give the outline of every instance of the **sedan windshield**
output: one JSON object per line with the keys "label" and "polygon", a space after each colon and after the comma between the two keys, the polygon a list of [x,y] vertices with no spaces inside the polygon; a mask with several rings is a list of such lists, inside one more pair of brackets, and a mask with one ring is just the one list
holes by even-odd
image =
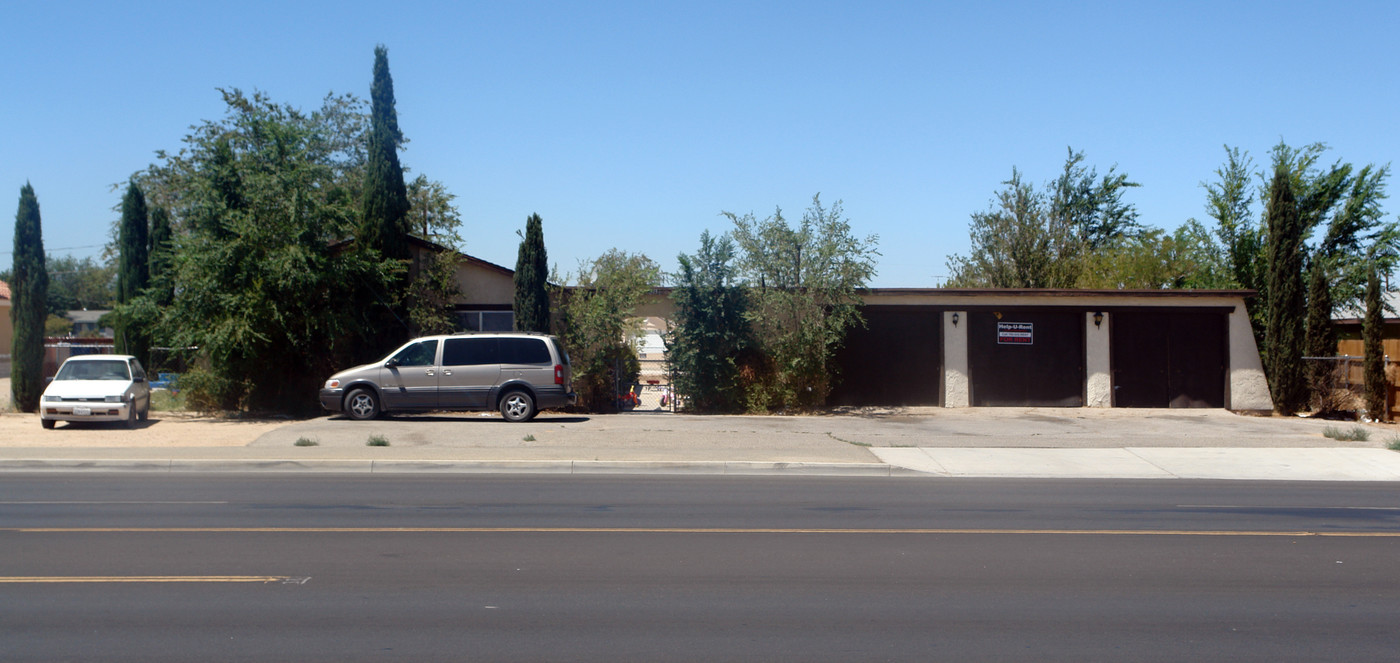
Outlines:
{"label": "sedan windshield", "polygon": [[125,381],[130,379],[127,362],[119,360],[112,360],[108,361],[92,361],[66,362],[55,377],[55,381],[74,380],[104,380]]}

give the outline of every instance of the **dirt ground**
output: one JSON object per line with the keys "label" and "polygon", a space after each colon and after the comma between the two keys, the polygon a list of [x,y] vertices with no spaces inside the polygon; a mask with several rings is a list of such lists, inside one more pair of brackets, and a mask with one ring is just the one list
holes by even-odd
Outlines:
{"label": "dirt ground", "polygon": [[153,412],[148,421],[139,423],[137,428],[129,430],[121,423],[60,423],[52,430],[43,430],[37,414],[0,413],[0,447],[131,447],[247,446],[263,434],[290,423],[286,421],[220,419],[189,414]]}
{"label": "dirt ground", "polygon": [[12,412],[10,408],[10,378],[0,378],[0,446],[57,448],[68,447],[176,447],[205,446],[214,447],[247,446],[263,434],[288,424],[291,420],[245,420],[203,416],[182,412],[152,412],[148,421],[140,422],[136,429],[128,429],[121,423],[58,423],[53,430],[42,430],[38,415]]}

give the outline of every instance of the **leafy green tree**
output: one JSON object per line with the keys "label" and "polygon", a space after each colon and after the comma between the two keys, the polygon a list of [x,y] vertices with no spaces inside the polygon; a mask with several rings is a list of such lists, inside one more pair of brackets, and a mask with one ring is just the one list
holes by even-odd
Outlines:
{"label": "leafy green tree", "polygon": [[70,336],[74,326],[73,322],[67,318],[55,315],[48,315],[45,321],[44,332],[45,337],[65,337]]}
{"label": "leafy green tree", "polygon": [[408,221],[410,235],[447,248],[458,249],[464,240],[459,233],[462,223],[459,212],[454,202],[456,196],[450,193],[443,184],[420,174],[407,184],[407,194],[410,206]]}
{"label": "leafy green tree", "polygon": [[1207,213],[1218,223],[1215,232],[1223,247],[1236,287],[1259,290],[1264,287],[1263,260],[1264,233],[1256,222],[1251,208],[1254,198],[1252,180],[1255,173],[1252,160],[1246,151],[1226,146],[1227,162],[1215,171],[1219,181],[1212,183],[1202,182],[1201,186],[1207,190]]}
{"label": "leafy green tree", "polygon": [[87,309],[96,310],[109,309],[116,300],[115,282],[116,278],[116,267],[112,264],[100,264],[91,257],[78,258],[71,256],[49,255],[46,260],[49,281],[48,294],[48,314],[63,316],[67,311]]}
{"label": "leafy green tree", "polygon": [[968,256],[953,255],[948,263],[951,274],[948,284],[953,287],[1042,288],[1071,288],[1077,285],[1086,262],[1102,247],[1118,245],[1142,232],[1135,207],[1122,199],[1126,189],[1140,186],[1112,167],[1104,177],[1083,165],[1084,155],[1070,149],[1062,174],[1046,186],[1050,194],[1038,193],[1016,168],[988,211],[973,213],[969,231],[972,248]]}
{"label": "leafy green tree", "polygon": [[380,45],[375,48],[375,59],[371,92],[371,124],[368,146],[368,162],[364,192],[363,217],[360,239],[365,246],[379,252],[385,258],[407,260],[411,256],[407,240],[409,233],[408,220],[409,204],[403,170],[398,157],[398,149],[405,142],[397,122],[393,84],[389,71],[386,47]]}
{"label": "leafy green tree", "polygon": [[[141,295],[149,283],[149,261],[148,256],[149,228],[148,211],[143,193],[135,183],[130,183],[123,198],[118,237],[118,265],[117,304],[128,304]],[[144,328],[143,320],[138,320],[129,315],[119,314],[115,316],[116,330],[116,349],[118,353],[135,355],[143,364],[148,362],[148,330]]]}
{"label": "leafy green tree", "polygon": [[516,329],[521,331],[548,332],[551,324],[549,299],[547,254],[544,242],[541,216],[533,213],[527,220],[525,232],[520,243],[514,277],[514,312]]}
{"label": "leafy green tree", "polygon": [[458,330],[460,326],[455,311],[455,300],[460,293],[456,277],[460,254],[453,250],[444,247],[423,252],[415,262],[412,279],[409,283],[404,299],[407,318],[414,336],[451,333]]}
{"label": "leafy green tree", "polygon": [[747,291],[738,281],[734,243],[727,234],[714,239],[707,230],[700,236],[701,246],[694,255],[679,254],[679,271],[670,277],[674,285],[671,296],[674,306],[673,326],[666,336],[668,362],[674,372],[673,389],[686,400],[689,408],[704,412],[732,412],[744,409],[745,389],[741,373],[745,367],[752,368],[753,337],[747,316],[749,307]]}
{"label": "leafy green tree", "polygon": [[1192,219],[1170,234],[1155,228],[1140,229],[1134,236],[1121,238],[1107,243],[1085,257],[1077,287],[1095,289],[1210,289],[1231,287],[1232,280],[1227,267],[1215,246],[1208,230]]}
{"label": "leafy green tree", "polygon": [[661,271],[657,264],[642,254],[635,254],[613,249],[594,260],[581,263],[575,286],[566,292],[560,291],[563,338],[570,352],[575,387],[581,405],[593,411],[612,411],[616,406],[617,384],[634,380],[638,370],[637,348],[634,340],[639,328],[634,312],[645,295],[659,284]]}
{"label": "leafy green tree", "polygon": [[732,236],[740,251],[739,272],[750,289],[751,305],[746,316],[765,355],[771,360],[774,373],[771,383],[758,383],[747,396],[750,409],[813,408],[824,404],[835,379],[836,367],[831,361],[852,326],[865,324],[859,310],[862,303],[857,291],[875,275],[877,236],[855,237],[838,201],[826,209],[817,195],[796,228],[789,225],[778,208],[774,215],[758,221],[751,213],[741,217],[729,212],[723,212],[735,225]]}
{"label": "leafy green tree", "polygon": [[1071,288],[1079,275],[1075,261],[1079,254],[1078,241],[1073,228],[1047,216],[1045,198],[1013,168],[1012,176],[998,193],[994,207],[984,212],[973,212],[969,229],[972,250],[968,256],[953,255],[947,264],[952,274],[947,284],[952,287],[1049,288]]}
{"label": "leafy green tree", "polygon": [[1384,323],[1382,309],[1380,280],[1377,270],[1373,269],[1368,276],[1365,300],[1366,304],[1363,328],[1364,380],[1365,403],[1367,412],[1372,420],[1381,421],[1386,418],[1386,393],[1387,383],[1384,370],[1383,327]]}
{"label": "leafy green tree", "polygon": [[1141,228],[1136,208],[1122,199],[1125,189],[1139,187],[1138,183],[1129,181],[1126,174],[1116,172],[1116,165],[1100,178],[1096,169],[1084,167],[1084,154],[1070,148],[1062,174],[1051,186],[1050,215],[1056,218],[1056,224],[1073,229],[1084,250],[1093,251],[1110,242],[1135,235]]}
{"label": "leafy green tree", "polygon": [[309,113],[235,90],[225,90],[226,118],[196,125],[178,154],[166,154],[140,178],[168,204],[177,228],[170,270],[178,287],[170,306],[160,309],[149,294],[130,304],[132,316],[156,319],[159,341],[173,347],[197,347],[203,368],[187,376],[207,407],[314,411],[317,385],[333,371],[386,350],[373,344],[377,339],[372,302],[355,298],[365,291],[385,292],[402,263],[375,258],[373,252],[355,250],[344,242],[362,218],[358,191],[364,180],[363,143],[343,134],[364,122],[354,98],[328,96],[319,110]]}
{"label": "leafy green tree", "polygon": [[1266,333],[1266,369],[1276,412],[1292,415],[1307,404],[1307,387],[1301,364],[1304,341],[1302,323],[1305,314],[1304,291],[1302,279],[1304,226],[1286,167],[1276,167],[1267,206],[1266,221],[1269,242],[1267,247],[1268,310]]}
{"label": "leafy green tree", "polygon": [[11,302],[11,319],[13,326],[11,380],[11,403],[22,412],[36,412],[43,389],[43,350],[48,280],[43,246],[40,210],[33,187],[27,182],[21,189],[13,239],[13,264],[10,276]]}

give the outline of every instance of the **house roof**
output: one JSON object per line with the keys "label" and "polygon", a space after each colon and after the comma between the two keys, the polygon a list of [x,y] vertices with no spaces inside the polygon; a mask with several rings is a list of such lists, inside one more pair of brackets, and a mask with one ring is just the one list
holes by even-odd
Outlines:
{"label": "house roof", "polygon": [[[1335,309],[1332,318],[1333,324],[1352,324],[1359,325],[1363,323],[1365,312],[1364,307],[1358,308],[1347,307]],[[1400,321],[1395,314],[1400,311],[1400,292],[1382,292],[1382,316],[1385,321],[1393,323]]]}

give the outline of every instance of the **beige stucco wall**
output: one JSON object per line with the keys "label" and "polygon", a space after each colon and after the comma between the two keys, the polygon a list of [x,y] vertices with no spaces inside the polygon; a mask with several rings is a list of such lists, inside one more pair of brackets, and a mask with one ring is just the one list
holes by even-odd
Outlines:
{"label": "beige stucco wall", "polygon": [[1086,407],[1107,408],[1112,406],[1112,385],[1110,351],[1110,327],[1112,323],[1111,314],[1105,313],[1100,325],[1094,325],[1094,312],[1085,312]]}
{"label": "beige stucco wall", "polygon": [[13,344],[13,332],[11,314],[11,301],[8,299],[0,299],[0,355],[4,355],[8,356],[11,352]]}
{"label": "beige stucco wall", "polygon": [[1273,406],[1271,397],[1247,311],[1242,302],[1228,317],[1228,340],[1230,356],[1227,400],[1229,409],[1236,411],[1271,411]]}
{"label": "beige stucco wall", "polygon": [[469,260],[465,260],[458,264],[456,279],[461,295],[456,303],[460,305],[470,306],[493,305],[511,305],[514,301],[514,284],[512,275],[490,266]]}
{"label": "beige stucco wall", "polygon": [[[970,407],[970,387],[966,311],[945,311],[943,315],[944,359],[944,406],[951,408]],[[953,318],[955,314],[962,321],[954,325]]]}

